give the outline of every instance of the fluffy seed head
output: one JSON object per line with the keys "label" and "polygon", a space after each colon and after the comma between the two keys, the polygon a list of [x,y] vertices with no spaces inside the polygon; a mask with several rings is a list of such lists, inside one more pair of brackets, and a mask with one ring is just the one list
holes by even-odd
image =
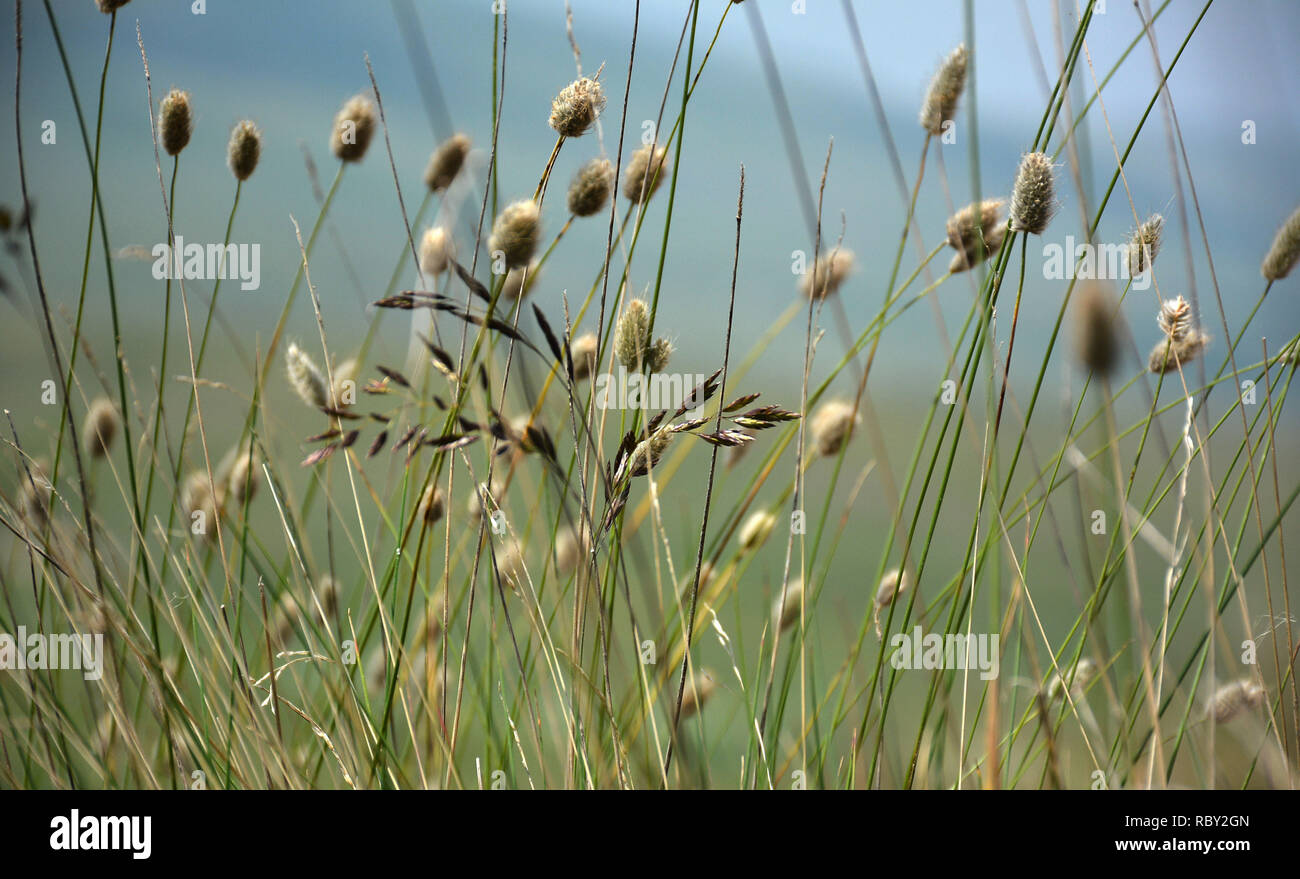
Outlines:
{"label": "fluffy seed head", "polygon": [[1300,207],[1286,220],[1277,233],[1271,247],[1261,265],[1261,272],[1268,281],[1275,281],[1285,278],[1300,259]]}
{"label": "fluffy seed head", "polygon": [[40,460],[26,461],[25,468],[20,468],[21,488],[20,510],[30,523],[41,526],[48,520],[52,491],[52,487],[46,475],[45,461]]}
{"label": "fluffy seed head", "polygon": [[949,272],[955,274],[971,269],[987,258],[997,253],[1006,236],[1009,226],[1009,221],[1002,221],[992,226],[984,235],[984,246],[980,247],[978,241],[974,242],[970,248],[957,252],[950,261]]}
{"label": "fluffy seed head", "polygon": [[950,217],[946,226],[948,245],[960,252],[970,250],[978,244],[981,235],[987,240],[1001,220],[1001,211],[1005,204],[1003,199],[987,199],[966,206]]}
{"label": "fluffy seed head", "polygon": [[255,454],[250,450],[242,453],[236,457],[230,468],[226,481],[227,491],[236,504],[242,507],[245,502],[250,502],[255,495],[259,486],[257,460]]}
{"label": "fluffy seed head", "polygon": [[328,386],[324,376],[313,360],[301,349],[295,343],[291,343],[286,353],[287,374],[290,385],[295,392],[307,405],[317,408],[329,406]]}
{"label": "fluffy seed head", "polygon": [[931,82],[919,116],[920,126],[935,137],[942,134],[944,123],[955,115],[958,101],[963,91],[967,74],[968,54],[964,45],[959,45],[944,60]]}
{"label": "fluffy seed head", "polygon": [[802,578],[789,583],[783,594],[784,598],[780,595],[774,600],[772,614],[775,627],[783,631],[798,623],[801,615],[805,590]]}
{"label": "fluffy seed head", "polygon": [[355,403],[356,377],[360,365],[355,358],[349,358],[334,368],[333,372],[332,401],[332,407],[341,409],[349,407]]}
{"label": "fluffy seed head", "polygon": [[652,150],[652,145],[646,145],[631,155],[625,171],[623,187],[624,197],[634,204],[640,204],[648,200],[662,183],[667,175],[667,151],[665,147]]}
{"label": "fluffy seed head", "polygon": [[92,403],[87,413],[83,427],[83,438],[86,452],[88,456],[95,459],[108,457],[120,425],[120,420],[113,404],[105,397],[99,397]]}
{"label": "fluffy seed head", "polygon": [[517,300],[532,290],[539,272],[537,260],[533,260],[526,268],[522,267],[513,268],[508,272],[502,287],[501,295],[504,299],[512,301]]}
{"label": "fluffy seed head", "polygon": [[1207,714],[1220,724],[1229,722],[1247,710],[1263,704],[1267,695],[1266,690],[1255,681],[1246,679],[1232,682],[1221,687],[1212,694]]}
{"label": "fluffy seed head", "polygon": [[526,574],[522,556],[518,547],[514,540],[507,540],[495,553],[495,563],[502,582],[512,590],[518,592],[521,585],[525,580]]}
{"label": "fluffy seed head", "polygon": [[862,418],[855,413],[853,403],[840,400],[832,400],[821,405],[812,416],[809,428],[813,444],[820,454],[827,457],[836,455],[850,439],[854,430]]}
{"label": "fluffy seed head", "polygon": [[656,466],[670,443],[674,434],[666,428],[661,428],[649,438],[640,442],[633,450],[628,459],[627,466],[628,472],[631,477],[636,477],[646,475],[652,467]]}
{"label": "fluffy seed head", "polygon": [[620,363],[629,371],[639,370],[646,360],[649,347],[650,319],[649,307],[642,299],[632,299],[626,306],[616,325],[614,342],[615,354]]}
{"label": "fluffy seed head", "polygon": [[229,168],[237,179],[242,182],[248,179],[255,170],[260,157],[262,134],[253,122],[246,120],[240,122],[233,128],[228,146],[227,160]]}
{"label": "fluffy seed head", "polygon": [[536,250],[540,233],[539,211],[537,204],[529,198],[509,204],[496,218],[489,242],[489,250],[495,256],[499,251],[504,255],[505,265],[509,269],[527,265]]}
{"label": "fluffy seed head", "polygon": [[358,162],[364,157],[376,127],[376,111],[374,105],[368,96],[360,94],[348,100],[336,114],[331,135],[331,150],[336,157],[345,162]]}
{"label": "fluffy seed head", "polygon": [[1182,295],[1178,295],[1175,299],[1163,301],[1157,320],[1158,325],[1163,333],[1174,342],[1180,342],[1186,338],[1193,327],[1193,318],[1191,306]]}
{"label": "fluffy seed head", "polygon": [[771,512],[765,510],[753,513],[745,522],[739,532],[738,539],[742,549],[753,550],[763,545],[773,531],[777,522],[777,517]]}
{"label": "fluffy seed head", "polygon": [[422,494],[418,509],[420,515],[426,523],[433,524],[443,517],[445,510],[445,506],[443,494],[435,484],[429,484]]}
{"label": "fluffy seed head", "polygon": [[589,332],[572,340],[570,349],[574,370],[574,379],[578,381],[589,378],[596,370],[596,358],[598,346],[598,340],[594,332]]}
{"label": "fluffy seed head", "polygon": [[601,211],[606,204],[612,191],[615,175],[612,163],[606,157],[596,157],[584,164],[574,176],[568,190],[567,203],[570,213],[579,217],[589,217]]}
{"label": "fluffy seed head", "polygon": [[159,123],[160,140],[167,154],[175,157],[189,143],[193,128],[192,111],[188,92],[173,88],[163,99],[161,105]]}
{"label": "fluffy seed head", "polygon": [[603,90],[598,82],[588,77],[581,77],[562,89],[553,101],[549,121],[550,126],[564,137],[578,137],[585,133],[604,109],[606,100]]}
{"label": "fluffy seed head", "polygon": [[1137,229],[1130,240],[1128,258],[1130,276],[1135,277],[1143,273],[1153,264],[1161,245],[1164,219],[1160,214],[1152,214]]}
{"label": "fluffy seed head", "polygon": [[819,256],[812,271],[805,271],[800,281],[800,290],[805,297],[820,300],[836,293],[852,271],[855,264],[854,252],[841,247],[837,247]]}
{"label": "fluffy seed head", "polygon": [[213,487],[205,471],[195,470],[186,477],[181,493],[181,504],[187,515],[192,517],[194,513],[203,513],[206,521],[205,536],[209,539],[215,539],[216,534],[215,521],[224,503],[223,488],[219,483],[217,487],[217,494],[213,494]]}
{"label": "fluffy seed head", "polygon": [[1056,210],[1054,191],[1054,173],[1050,158],[1040,151],[1023,155],[1012,192],[1010,213],[1011,229],[1040,235],[1046,228]]}
{"label": "fluffy seed head", "polygon": [[895,601],[897,597],[907,591],[911,585],[911,577],[906,573],[896,568],[889,571],[883,576],[876,592],[875,603],[878,608],[886,607]]}
{"label": "fluffy seed head", "polygon": [[590,537],[585,525],[580,528],[566,526],[557,537],[555,549],[555,563],[557,571],[565,576],[572,573],[578,566],[590,550]]}
{"label": "fluffy seed head", "polygon": [[668,339],[662,337],[655,340],[647,354],[645,362],[649,373],[660,373],[665,371],[674,349]]}
{"label": "fluffy seed head", "polygon": [[424,176],[424,184],[435,193],[444,191],[452,184],[462,167],[471,147],[471,140],[464,133],[456,133],[440,144],[432,154]]}
{"label": "fluffy seed head", "polygon": [[114,12],[118,9],[127,4],[130,0],[96,0],[100,13],[109,14]]}
{"label": "fluffy seed head", "polygon": [[1108,375],[1118,360],[1121,318],[1117,305],[1108,285],[1097,281],[1085,282],[1074,310],[1076,346],[1079,358],[1085,366],[1099,376]]}
{"label": "fluffy seed head", "polygon": [[421,271],[426,275],[435,277],[447,270],[450,258],[454,256],[454,244],[451,236],[444,227],[438,226],[427,229],[421,239],[419,254]]}
{"label": "fluffy seed head", "polygon": [[1063,698],[1067,688],[1072,699],[1079,698],[1086,687],[1096,676],[1098,671],[1096,663],[1091,658],[1081,658],[1072,671],[1063,667],[1060,673],[1053,672],[1046,689],[1046,696],[1049,701],[1059,698]]}
{"label": "fluffy seed head", "polygon": [[698,713],[712,696],[716,689],[717,683],[716,673],[707,668],[702,669],[688,680],[682,695],[680,718],[684,719]]}

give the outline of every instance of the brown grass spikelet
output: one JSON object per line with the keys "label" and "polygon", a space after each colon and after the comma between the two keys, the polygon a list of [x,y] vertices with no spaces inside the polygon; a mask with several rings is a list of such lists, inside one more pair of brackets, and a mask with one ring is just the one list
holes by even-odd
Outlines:
{"label": "brown grass spikelet", "polygon": [[193,129],[192,109],[188,92],[173,88],[163,99],[160,106],[159,125],[160,140],[166,153],[171,156],[177,156],[189,143]]}
{"label": "brown grass spikelet", "polygon": [[800,280],[800,290],[805,297],[820,300],[837,293],[840,287],[852,272],[855,265],[855,257],[852,251],[841,247],[836,247],[829,253],[825,253],[818,257],[812,271],[805,271]]}
{"label": "brown grass spikelet", "polygon": [[565,137],[578,137],[585,133],[596,120],[606,105],[606,98],[600,85],[596,80],[583,76],[562,89],[552,103],[549,124],[556,132]]}
{"label": "brown grass spikelet", "polygon": [[364,157],[376,127],[376,109],[370,98],[364,94],[359,94],[346,101],[336,115],[331,134],[331,150],[336,157],[344,162],[359,162]]}
{"label": "brown grass spikelet", "polygon": [[455,249],[452,237],[443,226],[427,228],[421,239],[419,251],[420,269],[426,275],[436,277],[447,270],[450,259],[454,257]]}
{"label": "brown grass spikelet", "polygon": [[1213,718],[1214,722],[1218,724],[1228,723],[1249,709],[1257,707],[1264,703],[1268,692],[1257,682],[1247,679],[1242,679],[1227,684],[1217,689],[1211,697],[1207,711],[1207,717]]}
{"label": "brown grass spikelet", "polygon": [[957,46],[943,61],[931,82],[919,115],[919,121],[923,129],[933,136],[942,136],[945,122],[953,118],[965,84],[969,55],[963,43]]}
{"label": "brown grass spikelet", "polygon": [[1055,199],[1054,170],[1050,158],[1043,152],[1026,153],[1021,160],[1012,192],[1010,212],[1010,229],[1033,234],[1042,234],[1055,213],[1057,206]]}
{"label": "brown grass spikelet", "polygon": [[772,615],[774,626],[783,632],[799,622],[804,601],[805,589],[803,579],[799,578],[789,583],[782,594],[777,596],[773,602]]}
{"label": "brown grass spikelet", "polygon": [[107,397],[99,397],[93,401],[86,415],[83,427],[83,440],[87,456],[93,459],[100,459],[108,456],[120,427],[120,420],[115,407]]}
{"label": "brown grass spikelet", "polygon": [[498,253],[502,255],[506,268],[511,269],[527,265],[536,250],[540,234],[539,208],[532,199],[523,199],[507,205],[495,219],[489,242],[489,250],[495,260]]}
{"label": "brown grass spikelet", "polygon": [[598,348],[598,340],[595,332],[588,332],[574,339],[571,344],[570,351],[573,363],[575,381],[581,381],[591,377],[597,368],[596,359]]}
{"label": "brown grass spikelet", "polygon": [[641,204],[649,200],[665,179],[668,165],[666,147],[660,147],[652,150],[652,145],[645,145],[630,156],[624,175],[623,194],[632,204]]}
{"label": "brown grass spikelet", "polygon": [[813,445],[819,454],[828,457],[836,455],[850,439],[861,418],[855,411],[852,403],[841,400],[833,400],[822,404],[812,415],[809,428]]}
{"label": "brown grass spikelet", "polygon": [[431,156],[424,175],[424,183],[432,192],[439,193],[448,189],[460,172],[471,148],[470,138],[462,133],[455,133],[437,147]]}
{"label": "brown grass spikelet", "polygon": [[19,510],[31,524],[42,525],[48,520],[52,495],[52,486],[46,474],[46,461],[36,459],[27,461],[25,466],[19,469],[21,484]]}
{"label": "brown grass spikelet", "polygon": [[674,435],[667,427],[658,430],[651,436],[637,444],[629,456],[627,464],[628,473],[632,477],[637,477],[645,475],[658,463],[671,441]]}
{"label": "brown grass spikelet", "polygon": [[1268,281],[1275,281],[1285,278],[1300,259],[1300,208],[1298,208],[1287,219],[1279,229],[1270,248],[1261,265],[1261,272]]}
{"label": "brown grass spikelet", "polygon": [[110,14],[114,12],[127,4],[131,0],[96,0],[97,6],[100,12],[106,14]]}
{"label": "brown grass spikelet", "polygon": [[1114,368],[1119,356],[1122,317],[1108,284],[1096,281],[1089,281],[1084,284],[1074,309],[1074,319],[1076,348],[1080,361],[1089,369],[1099,376],[1108,375]]}
{"label": "brown grass spikelet", "polygon": [[738,540],[743,550],[753,550],[763,545],[770,536],[774,529],[777,522],[777,516],[770,511],[764,510],[753,513],[743,524],[738,534]]}
{"label": "brown grass spikelet", "polygon": [[295,343],[291,343],[286,352],[287,375],[291,388],[306,404],[315,408],[322,408],[329,406],[329,389],[324,376],[314,361]]}
{"label": "brown grass spikelet", "polygon": [[247,502],[251,502],[257,491],[259,486],[258,463],[256,454],[251,449],[243,452],[237,456],[231,466],[225,481],[229,497],[233,499],[236,504],[242,507]]}
{"label": "brown grass spikelet", "polygon": [[262,135],[260,129],[251,121],[245,120],[236,124],[232,131],[227,151],[228,166],[238,181],[242,182],[248,179],[256,168],[260,158]]}
{"label": "brown grass spikelet", "polygon": [[1164,224],[1164,218],[1156,212],[1142,222],[1131,238],[1128,249],[1129,275],[1135,277],[1147,271],[1152,265],[1160,249]]}
{"label": "brown grass spikelet", "polygon": [[567,195],[567,206],[571,214],[580,217],[589,217],[601,211],[607,203],[612,192],[615,176],[614,168],[609,159],[602,156],[592,159],[583,165],[575,174],[570,184]]}
{"label": "brown grass spikelet", "polygon": [[680,712],[680,718],[684,719],[693,716],[699,712],[711,698],[717,687],[717,675],[711,669],[705,668],[695,674],[687,681],[682,696]]}

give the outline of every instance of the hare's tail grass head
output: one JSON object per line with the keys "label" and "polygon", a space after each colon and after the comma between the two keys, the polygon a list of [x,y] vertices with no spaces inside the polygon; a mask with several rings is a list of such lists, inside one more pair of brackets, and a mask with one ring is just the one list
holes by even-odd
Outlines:
{"label": "hare's tail grass head", "polygon": [[162,100],[160,109],[159,128],[162,146],[169,156],[177,156],[189,143],[193,130],[193,118],[190,97],[188,92],[173,88]]}
{"label": "hare's tail grass head", "polygon": [[239,182],[247,180],[255,170],[260,157],[262,137],[261,132],[253,122],[245,120],[236,124],[231,134],[227,154],[228,166]]}
{"label": "hare's tail grass head", "polygon": [[1116,301],[1107,285],[1099,281],[1089,281],[1084,284],[1078,301],[1074,308],[1075,337],[1079,358],[1085,366],[1099,376],[1108,375],[1115,367],[1119,354],[1119,341],[1121,334],[1121,318]]}
{"label": "hare's tail grass head", "polygon": [[596,120],[606,105],[606,98],[600,85],[596,80],[588,77],[581,77],[562,89],[552,103],[549,124],[556,132],[565,137],[578,137],[585,133]]}
{"label": "hare's tail grass head", "polygon": [[348,100],[336,114],[331,134],[331,149],[334,155],[343,162],[359,162],[364,156],[372,138],[377,124],[376,109],[370,98],[364,94],[359,94]]}
{"label": "hare's tail grass head", "polygon": [[860,415],[855,414],[853,403],[843,400],[833,400],[825,402],[814,412],[810,420],[809,427],[813,445],[820,454],[827,457],[836,455],[850,439],[861,419]]}
{"label": "hare's tail grass head", "polygon": [[329,389],[324,376],[314,361],[295,343],[291,343],[286,352],[286,367],[288,380],[291,388],[307,405],[317,408],[323,408],[329,406]]}
{"label": "hare's tail grass head", "polygon": [[654,149],[652,145],[647,144],[632,154],[625,171],[623,187],[624,197],[634,204],[640,204],[648,200],[661,185],[667,173],[668,164],[666,146]]}
{"label": "hare's tail grass head", "polygon": [[955,116],[957,105],[965,86],[969,56],[964,45],[958,45],[943,61],[931,82],[919,115],[920,124],[930,135],[939,136],[943,134],[945,124]]}
{"label": "hare's tail grass head", "polygon": [[99,459],[107,457],[120,428],[120,420],[116,408],[107,397],[99,397],[92,403],[87,413],[83,428],[83,438],[88,458]]}
{"label": "hare's tail grass head", "polygon": [[1130,275],[1136,277],[1151,267],[1160,248],[1165,219],[1159,214],[1151,214],[1137,229],[1130,240],[1128,257]]}
{"label": "hare's tail grass head", "polygon": [[800,290],[805,297],[820,300],[835,294],[852,273],[855,266],[855,256],[851,250],[837,246],[828,253],[821,254],[816,261],[812,271],[804,273],[800,280]]}
{"label": "hare's tail grass head", "polygon": [[1057,207],[1054,180],[1054,169],[1050,159],[1045,153],[1035,152],[1023,155],[1017,174],[1011,197],[1010,217],[1011,229],[1032,234],[1042,234],[1055,214]]}
{"label": "hare's tail grass head", "polygon": [[584,164],[575,175],[570,185],[567,196],[567,205],[571,214],[580,217],[592,216],[602,210],[607,203],[613,188],[615,173],[612,163],[606,157],[596,157]]}
{"label": "hare's tail grass head", "polygon": [[432,154],[424,175],[425,185],[434,193],[444,192],[452,184],[459,173],[470,150],[471,144],[470,138],[462,133],[456,133],[439,145]]}
{"label": "hare's tail grass head", "polygon": [[441,226],[427,228],[421,239],[419,251],[420,266],[423,273],[434,279],[447,270],[450,258],[454,257],[454,251],[453,240],[445,228]]}
{"label": "hare's tail grass head", "polygon": [[1300,207],[1282,224],[1271,246],[1261,265],[1261,272],[1268,281],[1275,281],[1285,278],[1300,259]]}
{"label": "hare's tail grass head", "polygon": [[540,236],[540,216],[537,204],[530,199],[523,199],[507,205],[496,218],[489,241],[489,249],[495,261],[497,254],[501,254],[507,270],[527,265],[537,248]]}

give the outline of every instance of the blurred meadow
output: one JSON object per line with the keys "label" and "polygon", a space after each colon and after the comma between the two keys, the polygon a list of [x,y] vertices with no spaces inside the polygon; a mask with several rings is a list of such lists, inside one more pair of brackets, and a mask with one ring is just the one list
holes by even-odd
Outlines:
{"label": "blurred meadow", "polygon": [[[19,124],[0,140],[1,233],[0,632],[103,633],[105,674],[0,667],[0,787],[992,788],[1295,787],[1300,727],[1286,550],[1296,547],[1297,417],[1287,404],[1300,330],[1297,144],[1300,7],[1282,0],[789,2],[543,0],[300,4],[23,2],[0,28],[0,76]],[[700,412],[603,407],[578,342],[593,333],[597,370],[707,378]],[[159,277],[154,251],[171,239],[258,248],[256,280]],[[997,674],[974,667],[897,667],[919,631],[992,643]],[[1051,250],[1113,246],[1126,273],[1099,281],[1053,271]],[[572,184],[604,156],[612,167],[595,211],[574,217]],[[255,168],[231,151],[246,119]],[[958,213],[993,198],[990,223]]]}

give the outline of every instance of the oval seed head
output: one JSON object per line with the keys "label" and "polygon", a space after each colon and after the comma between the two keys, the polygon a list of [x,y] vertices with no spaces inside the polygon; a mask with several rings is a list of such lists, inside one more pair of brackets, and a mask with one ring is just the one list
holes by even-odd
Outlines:
{"label": "oval seed head", "polygon": [[1167,337],[1174,342],[1180,342],[1188,336],[1193,326],[1191,305],[1180,295],[1174,299],[1163,301],[1157,319],[1158,326]]}
{"label": "oval seed head", "polygon": [[227,490],[230,496],[238,506],[243,506],[245,502],[251,502],[257,491],[259,485],[257,461],[254,453],[250,450],[239,455],[232,464],[226,480]]}
{"label": "oval seed head", "polygon": [[976,246],[982,236],[986,241],[1000,223],[1002,209],[1005,204],[1003,199],[989,199],[969,204],[950,217],[946,226],[948,245],[960,252],[970,250]]}
{"label": "oval seed head", "polygon": [[21,488],[21,496],[19,509],[32,525],[44,525],[49,516],[52,487],[46,475],[46,468],[44,460],[31,460],[26,462],[25,468],[20,468]]}
{"label": "oval seed head", "polygon": [[421,497],[418,511],[423,520],[430,525],[435,523],[443,517],[445,510],[444,496],[436,485],[430,484],[425,489]]}
{"label": "oval seed head", "polygon": [[911,585],[910,575],[896,568],[889,571],[883,576],[876,592],[875,603],[878,608],[886,607],[894,602],[896,598],[908,590]]}
{"label": "oval seed head", "polygon": [[549,121],[550,126],[564,137],[578,137],[586,132],[603,110],[606,104],[606,98],[599,83],[589,77],[581,77],[562,89],[553,101]]}
{"label": "oval seed head", "polygon": [[1091,658],[1081,658],[1073,670],[1063,668],[1060,673],[1054,672],[1046,688],[1046,695],[1049,701],[1059,698],[1063,698],[1068,688],[1071,699],[1076,699],[1080,697],[1084,689],[1096,676],[1098,671],[1096,663]]}
{"label": "oval seed head", "polygon": [[422,237],[419,252],[420,266],[423,273],[435,278],[447,270],[450,258],[454,257],[454,247],[452,237],[443,226],[428,228]]}
{"label": "oval seed head", "polygon": [[1270,249],[1261,265],[1261,273],[1268,281],[1275,281],[1286,277],[1300,259],[1300,209],[1296,209],[1284,223],[1277,233]]}
{"label": "oval seed head", "polygon": [[680,714],[681,719],[695,715],[701,710],[716,690],[717,682],[716,675],[711,669],[702,669],[688,680],[682,695]]}
{"label": "oval seed head", "polygon": [[590,550],[590,541],[588,532],[584,524],[580,529],[572,526],[566,526],[557,537],[555,552],[555,563],[557,571],[564,576],[574,572]]}
{"label": "oval seed head", "polygon": [[287,374],[290,385],[295,392],[307,405],[317,408],[329,406],[328,388],[325,378],[313,360],[295,344],[291,343],[286,353]]}
{"label": "oval seed head", "polygon": [[764,510],[753,513],[745,522],[739,531],[738,540],[743,550],[753,550],[764,544],[774,530],[777,520],[776,516],[772,512]]}
{"label": "oval seed head", "polygon": [[1229,722],[1247,710],[1263,704],[1267,695],[1263,687],[1253,680],[1238,680],[1225,685],[1214,692],[1211,698],[1207,714],[1220,724]]}
{"label": "oval seed head", "polygon": [[262,136],[260,131],[253,122],[246,120],[238,123],[232,131],[228,147],[227,161],[230,169],[239,182],[249,179],[259,162]]}
{"label": "oval seed head", "polygon": [[355,404],[356,377],[359,367],[358,361],[354,358],[349,358],[333,369],[332,404],[333,408],[343,409]]}
{"label": "oval seed head", "polygon": [[596,157],[584,164],[573,177],[568,192],[567,203],[570,213],[579,217],[589,217],[601,211],[606,204],[612,191],[615,175],[612,163],[606,157]]}
{"label": "oval seed head", "polygon": [[954,255],[950,262],[949,273],[956,274],[970,269],[992,255],[996,254],[1004,240],[1009,228],[1009,221],[1003,221],[994,225],[985,233],[983,247],[979,246],[979,241],[974,242],[970,248],[960,251]]}
{"label": "oval seed head", "polygon": [[674,349],[670,341],[666,338],[660,337],[655,341],[646,355],[646,367],[650,373],[660,373],[665,371]]}
{"label": "oval seed head", "polygon": [[181,494],[181,504],[187,515],[192,517],[197,512],[203,513],[206,521],[206,528],[203,534],[208,540],[216,540],[216,520],[224,503],[223,488],[219,483],[216,495],[206,472],[199,469],[190,473],[183,484]]}
{"label": "oval seed head", "polygon": [[1182,340],[1176,341],[1168,337],[1156,344],[1149,356],[1148,365],[1150,372],[1158,374],[1177,371],[1180,364],[1185,365],[1203,354],[1208,346],[1210,339],[1208,335],[1199,329],[1190,329]]}
{"label": "oval seed head", "polygon": [[376,113],[374,105],[368,96],[360,94],[348,100],[336,114],[331,135],[331,150],[336,157],[345,162],[358,162],[364,157],[376,127]]}
{"label": "oval seed head", "polygon": [[495,256],[498,251],[503,254],[507,270],[526,265],[536,250],[540,234],[539,211],[537,204],[530,199],[524,199],[508,205],[495,220],[489,242],[489,250]]}
{"label": "oval seed head", "polygon": [[434,193],[446,191],[459,173],[470,150],[471,142],[466,134],[456,133],[443,142],[432,154],[424,176],[425,185]]}
{"label": "oval seed head", "polygon": [[805,271],[800,281],[800,290],[805,297],[820,300],[830,295],[835,294],[854,268],[855,260],[853,252],[841,247],[836,247],[831,252],[819,256],[812,272]]}
{"label": "oval seed head", "polygon": [[810,430],[813,444],[820,454],[827,457],[836,455],[850,439],[854,430],[861,420],[852,403],[840,400],[834,400],[823,403],[812,416]]}
{"label": "oval seed head", "polygon": [[1159,214],[1153,214],[1137,228],[1130,241],[1128,257],[1130,277],[1136,277],[1151,267],[1160,248],[1164,223],[1164,218]]}
{"label": "oval seed head", "polygon": [[624,197],[634,204],[640,204],[648,201],[661,184],[667,175],[667,159],[665,146],[652,150],[652,145],[646,145],[631,155],[625,171],[623,189]]}
{"label": "oval seed head", "polygon": [[620,363],[630,372],[639,371],[645,363],[649,347],[650,317],[649,307],[643,300],[633,299],[628,303],[616,325],[614,343],[615,354]]}
{"label": "oval seed head", "polygon": [[630,476],[635,477],[646,475],[659,461],[674,435],[668,428],[661,428],[648,439],[641,441],[633,450],[629,457],[626,465]]}
{"label": "oval seed head", "polygon": [[937,136],[943,134],[944,123],[954,117],[959,99],[963,91],[967,74],[968,54],[963,44],[959,45],[944,60],[931,82],[919,116],[920,125],[932,135]]}
{"label": "oval seed head", "polygon": [[596,371],[596,360],[598,345],[598,340],[594,332],[588,332],[572,341],[570,351],[573,363],[575,381],[580,381],[588,378]]}
{"label": "oval seed head", "polygon": [[1054,191],[1054,173],[1050,158],[1041,152],[1024,154],[1021,161],[1011,196],[1010,218],[1011,229],[1039,235],[1046,229],[1056,210]]}
{"label": "oval seed head", "polygon": [[1099,376],[1110,374],[1118,359],[1121,318],[1116,302],[1107,284],[1096,281],[1090,281],[1085,283],[1077,304],[1074,309],[1076,345],[1079,358],[1085,366]]}
{"label": "oval seed head", "polygon": [[773,619],[775,627],[783,631],[799,622],[802,610],[804,595],[804,584],[802,579],[797,579],[788,585],[782,596],[778,596],[773,603]]}
{"label": "oval seed head", "polygon": [[520,550],[513,539],[505,542],[495,553],[495,564],[501,580],[506,585],[513,591],[518,592],[525,578],[525,568]]}
{"label": "oval seed head", "polygon": [[159,125],[160,139],[166,153],[171,156],[177,156],[190,141],[193,128],[192,111],[188,92],[173,88],[164,98],[161,103]]}
{"label": "oval seed head", "polygon": [[99,397],[92,403],[87,413],[83,427],[83,438],[87,456],[95,459],[107,457],[110,452],[120,424],[116,409],[106,397]]}
{"label": "oval seed head", "polygon": [[109,14],[114,12],[118,9],[127,4],[130,0],[96,0],[100,13]]}
{"label": "oval seed head", "polygon": [[537,260],[532,260],[527,267],[517,267],[510,270],[507,274],[502,287],[501,295],[504,299],[513,301],[530,292],[539,273]]}

